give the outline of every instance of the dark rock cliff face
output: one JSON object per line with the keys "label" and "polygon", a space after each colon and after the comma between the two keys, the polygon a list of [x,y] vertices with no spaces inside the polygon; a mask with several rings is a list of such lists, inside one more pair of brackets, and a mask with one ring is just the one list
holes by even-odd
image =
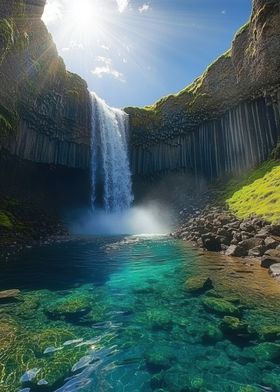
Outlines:
{"label": "dark rock cliff face", "polygon": [[151,106],[143,108],[127,108],[126,112],[130,114],[131,133],[132,166],[134,175],[144,176],[180,169],[188,169],[211,178],[226,172],[230,173],[243,170],[260,162],[266,158],[280,135],[280,0],[254,0],[252,16],[249,22],[238,31],[233,41],[232,48],[208,68],[203,75],[186,88],[177,94],[166,97]]}
{"label": "dark rock cliff face", "polygon": [[91,106],[86,83],[78,76],[67,71],[63,61],[58,55],[55,45],[41,18],[46,0],[1,0],[0,15],[0,175],[0,202],[3,197],[18,197],[23,200],[32,197],[36,203],[40,199],[45,207],[61,207],[84,205],[90,198],[90,176],[89,169],[91,134]]}
{"label": "dark rock cliff face", "polygon": [[44,0],[7,0],[1,3],[0,20],[0,121],[1,127],[0,138],[0,146],[12,154],[24,159],[39,163],[56,164],[74,168],[88,168],[90,145],[90,102],[86,83],[78,76],[66,71],[63,61],[58,55],[51,37],[41,19],[45,4]]}

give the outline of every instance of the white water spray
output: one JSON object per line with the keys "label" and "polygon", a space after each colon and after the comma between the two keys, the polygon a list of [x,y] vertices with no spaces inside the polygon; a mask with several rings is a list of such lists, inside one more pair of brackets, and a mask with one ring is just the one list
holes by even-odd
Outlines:
{"label": "white water spray", "polygon": [[131,206],[133,199],[132,191],[131,174],[129,164],[127,139],[128,135],[128,115],[122,110],[109,107],[103,100],[99,98],[96,94],[91,93],[92,105],[92,130],[93,134],[92,143],[92,180],[93,188],[92,203],[94,204],[96,200],[96,186],[100,177],[102,179],[103,191],[103,207],[106,212],[118,212],[127,210]]}
{"label": "white water spray", "polygon": [[124,234],[164,234],[169,232],[167,224],[168,219],[165,218],[162,210],[151,204],[139,207],[132,207],[133,198],[131,174],[129,162],[128,145],[128,125],[129,127],[128,115],[122,110],[109,107],[103,100],[99,98],[96,94],[91,93],[92,107],[92,206],[91,210],[75,211],[73,216],[69,220],[70,229],[73,234],[105,234],[109,235]]}

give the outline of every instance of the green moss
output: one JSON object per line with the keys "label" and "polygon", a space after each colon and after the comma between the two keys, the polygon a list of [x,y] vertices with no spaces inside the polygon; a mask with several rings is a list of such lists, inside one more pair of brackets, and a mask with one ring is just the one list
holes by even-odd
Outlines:
{"label": "green moss", "polygon": [[236,317],[226,316],[225,316],[221,324],[221,330],[226,334],[234,334],[232,335],[241,334],[247,334],[248,332],[248,324],[245,322]]}
{"label": "green moss", "polygon": [[139,321],[149,325],[150,328],[154,330],[168,330],[172,328],[173,323],[169,312],[163,309],[163,310],[152,309],[145,312],[140,316],[139,317]]}
{"label": "green moss", "polygon": [[9,132],[15,129],[18,123],[18,114],[7,109],[7,108],[0,104],[0,137],[4,135],[4,136]]}
{"label": "green moss", "polygon": [[236,33],[236,34],[235,38],[244,32],[249,29],[250,23],[251,22],[249,22],[245,23],[243,26],[242,25],[239,29]]}
{"label": "green moss", "polygon": [[257,387],[249,385],[244,385],[246,386],[241,386],[238,390],[237,392],[258,392],[261,390]]}
{"label": "green moss", "polygon": [[185,283],[185,289],[190,292],[201,292],[209,290],[212,288],[213,288],[212,282],[210,278],[207,278],[200,276],[196,277],[192,277],[188,279]]}
{"label": "green moss", "polygon": [[12,215],[4,211],[1,211],[0,209],[0,228],[9,229],[13,229],[14,225],[13,226]]}
{"label": "green moss", "polygon": [[55,319],[63,319],[70,320],[73,318],[80,318],[84,316],[91,311],[92,305],[90,298],[86,295],[79,295],[73,294],[58,300],[52,303],[45,308],[45,312],[50,318]]}
{"label": "green moss", "polygon": [[280,344],[272,343],[261,343],[252,349],[253,352],[257,360],[266,361],[274,361],[279,359],[280,357]]}
{"label": "green moss", "polygon": [[236,214],[238,218],[247,218],[253,215],[257,215],[270,222],[275,223],[280,221],[280,163],[276,161],[270,161],[265,163],[255,170],[250,173],[244,181],[237,183],[232,182],[227,188],[227,192],[232,194],[226,201],[231,211]]}
{"label": "green moss", "polygon": [[1,19],[0,22],[0,64],[2,63],[6,55],[6,54],[13,45],[14,43],[14,27],[13,20],[11,19]]}
{"label": "green moss", "polygon": [[208,310],[221,314],[235,315],[239,313],[239,311],[238,307],[231,303],[221,298],[205,297],[202,299],[202,303]]}
{"label": "green moss", "polygon": [[266,325],[268,326],[263,325],[265,326],[260,326],[260,328],[256,328],[256,331],[261,339],[264,340],[275,340],[279,338],[280,336],[280,326],[278,325]]}

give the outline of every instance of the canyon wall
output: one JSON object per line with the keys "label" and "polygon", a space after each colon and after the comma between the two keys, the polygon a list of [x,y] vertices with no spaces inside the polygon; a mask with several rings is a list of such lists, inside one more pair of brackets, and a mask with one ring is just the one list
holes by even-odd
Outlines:
{"label": "canyon wall", "polygon": [[0,148],[15,156],[32,162],[67,166],[73,168],[84,169],[88,167],[90,151],[91,134],[90,125],[91,113],[89,95],[86,83],[78,76],[66,71],[63,61],[58,55],[55,45],[41,18],[45,4],[45,0],[2,0],[0,14],[0,81],[1,85],[0,96]]}
{"label": "canyon wall", "polygon": [[127,108],[126,112],[130,115],[131,133],[131,157],[133,174],[137,176],[148,176],[186,169],[211,178],[227,173],[236,173],[253,166],[267,158],[280,136],[280,0],[254,0],[251,20],[237,32],[232,44],[232,48],[206,69],[204,74],[179,93],[165,97],[153,105],[142,108]]}

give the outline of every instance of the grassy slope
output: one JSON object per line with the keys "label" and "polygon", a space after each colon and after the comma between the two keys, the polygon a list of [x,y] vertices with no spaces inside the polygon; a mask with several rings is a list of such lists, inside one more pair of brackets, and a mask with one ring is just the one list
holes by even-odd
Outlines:
{"label": "grassy slope", "polygon": [[227,186],[223,196],[231,211],[235,213],[240,218],[246,218],[255,215],[262,217],[268,221],[273,223],[280,222],[280,160],[271,160],[264,163],[254,170],[244,175],[242,179],[235,179],[230,181]]}

